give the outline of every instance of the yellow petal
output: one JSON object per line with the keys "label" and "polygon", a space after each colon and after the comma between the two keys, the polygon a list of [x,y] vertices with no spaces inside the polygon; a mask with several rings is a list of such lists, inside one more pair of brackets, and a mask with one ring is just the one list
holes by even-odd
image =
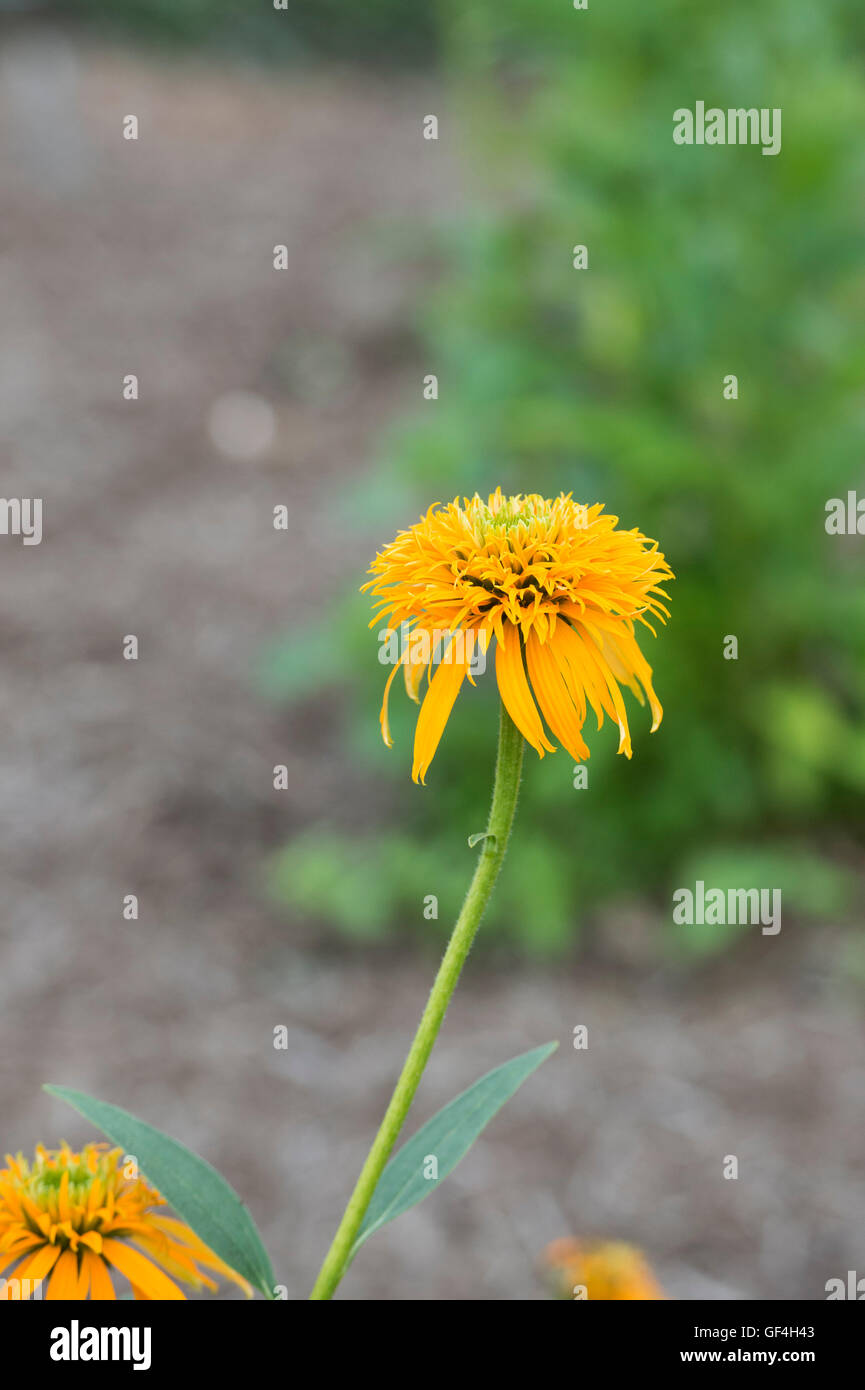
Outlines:
{"label": "yellow petal", "polygon": [[89,1250],[83,1250],[82,1255],[82,1263],[87,1266],[90,1280],[90,1295],[91,1301],[116,1301],[116,1292],[108,1269],[103,1259]]}
{"label": "yellow petal", "polygon": [[467,663],[443,659],[439,664],[433,677],[419,713],[415,733],[412,777],[415,782],[424,782],[426,773],[432,761],[448,719],[467,672]]}
{"label": "yellow petal", "polygon": [[113,1239],[106,1239],[103,1246],[105,1258],[122,1273],[138,1288],[144,1291],[150,1298],[158,1300],[185,1300],[185,1296],[175,1283],[154,1264],[138,1252]]}
{"label": "yellow petal", "polygon": [[526,659],[532,687],[544,717],[552,731],[572,757],[578,761],[589,757],[589,751],[581,735],[582,722],[564,681],[560,664],[555,657],[555,639],[543,643],[532,633],[526,644]]}
{"label": "yellow petal", "polygon": [[77,1298],[78,1276],[78,1259],[69,1249],[62,1252],[54,1268],[45,1296],[46,1300],[67,1301],[73,1301]]}
{"label": "yellow petal", "polygon": [[16,1280],[28,1279],[32,1282],[45,1279],[54,1267],[61,1253],[60,1247],[43,1244],[18,1266],[14,1276]]}
{"label": "yellow petal", "polygon": [[496,656],[496,677],[502,700],[511,718],[524,737],[543,758],[545,751],[556,751],[547,738],[530,689],[523,665],[521,637],[518,630],[508,623],[504,623],[497,641]]}
{"label": "yellow petal", "polygon": [[384,743],[387,747],[391,747],[393,742],[390,731],[388,715],[388,701],[390,688],[399,667],[403,662],[404,658],[400,658],[400,661],[395,664],[386,682],[380,714],[380,724]]}

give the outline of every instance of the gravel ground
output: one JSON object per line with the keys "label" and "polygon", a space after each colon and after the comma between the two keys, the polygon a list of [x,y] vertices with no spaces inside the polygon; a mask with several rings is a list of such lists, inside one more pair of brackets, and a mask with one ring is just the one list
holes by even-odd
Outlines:
{"label": "gravel ground", "polygon": [[[130,1108],[206,1154],[248,1200],[291,1298],[305,1296],[368,1142],[428,987],[433,957],[329,950],[266,904],[259,885],[263,854],[355,794],[330,740],[327,713],[302,722],[262,702],[250,674],[264,641],[317,613],[367,563],[370,535],[333,532],[331,515],[342,484],[366,475],[382,428],[416,399],[420,368],[410,326],[428,266],[405,266],[384,229],[438,218],[462,196],[443,155],[419,158],[418,117],[442,102],[421,84],[334,71],[281,77],[80,47],[64,36],[26,27],[9,30],[0,57],[0,177],[4,191],[0,261],[0,435],[6,495],[44,497],[44,540],[38,548],[0,537],[0,870],[0,1056],[4,1148],[93,1137],[76,1116],[39,1092],[45,1079],[80,1087]],[[748,946],[709,976],[678,975],[611,945],[605,957],[548,970],[474,956],[417,1103],[420,1120],[492,1065],[552,1037],[563,1045],[492,1126],[440,1194],[375,1237],[345,1282],[344,1295],[360,1299],[542,1299],[535,1260],[546,1241],[573,1232],[622,1237],[644,1246],[673,1297],[810,1299],[865,1259],[861,999],[842,985],[840,936],[828,927],[817,936]],[[213,404],[241,389],[273,412],[274,439],[254,458],[232,458],[214,441]],[[273,763],[289,765],[291,790],[273,793]],[[289,269],[277,275],[270,262],[275,243],[288,245]],[[142,138],[122,141],[121,119],[137,112]],[[141,399],[121,400],[123,375],[139,375]],[[273,531],[272,507],[289,506],[290,533]],[[139,894],[140,920],[123,921],[122,898]],[[121,660],[122,638],[139,637],[139,662]],[[589,1025],[588,1051],[569,1045],[577,1023]],[[726,1154],[738,1155],[739,1180],[722,1179]],[[289,1028],[289,1050],[273,1050],[275,1026]]]}

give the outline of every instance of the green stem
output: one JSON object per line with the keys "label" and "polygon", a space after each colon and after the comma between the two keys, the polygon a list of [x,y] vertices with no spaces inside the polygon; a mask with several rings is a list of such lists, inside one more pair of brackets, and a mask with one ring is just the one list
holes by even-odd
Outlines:
{"label": "green stem", "polygon": [[330,1300],[352,1258],[353,1245],[374,1192],[407,1115],[489,899],[504,857],[516,809],[524,746],[522,737],[502,704],[493,794],[486,834],[471,883],[393,1095],[310,1296],[314,1300]]}

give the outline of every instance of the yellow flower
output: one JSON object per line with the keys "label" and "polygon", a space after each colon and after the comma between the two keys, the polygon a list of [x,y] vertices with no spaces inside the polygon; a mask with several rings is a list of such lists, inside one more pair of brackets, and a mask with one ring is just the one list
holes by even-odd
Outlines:
{"label": "yellow flower", "polygon": [[623,1242],[597,1242],[583,1243],[571,1238],[564,1238],[549,1244],[542,1257],[551,1277],[554,1294],[561,1298],[575,1298],[575,1288],[581,1297],[591,1301],[657,1301],[667,1299],[642,1252]]}
{"label": "yellow flower", "polygon": [[187,1296],[168,1274],[199,1291],[203,1286],[215,1291],[218,1285],[198,1268],[198,1264],[238,1283],[250,1297],[250,1285],[223,1262],[182,1222],[158,1213],[165,1200],[141,1178],[125,1176],[122,1149],[107,1150],[106,1144],[88,1144],[77,1154],[64,1145],[56,1151],[37,1146],[34,1161],[7,1155],[0,1181],[0,1299],[27,1298],[38,1280],[46,1281],[43,1297],[50,1300],[115,1300],[114,1272],[127,1277],[137,1300],[182,1300]]}
{"label": "yellow flower", "polygon": [[590,756],[581,732],[590,705],[600,729],[605,713],[619,726],[618,751],[631,756],[630,732],[620,685],[628,686],[642,704],[647,695],[656,730],[663,713],[652,686],[652,673],[636,641],[635,624],[652,628],[650,618],[666,619],[664,583],[674,577],[657,545],[637,530],[618,530],[618,518],[604,513],[602,505],[582,506],[563,494],[550,501],[536,494],[504,497],[499,489],[485,503],[478,495],[431,508],[424,517],[383,549],[369,568],[374,578],[363,586],[378,600],[371,628],[387,619],[387,628],[403,637],[402,646],[385,690],[380,720],[385,744],[391,745],[387,713],[389,688],[398,667],[402,665],[407,692],[416,702],[424,670],[429,684],[417,719],[412,777],[423,782],[466,675],[470,681],[495,636],[495,667],[500,696],[512,720],[541,757],[554,749],[541,720],[577,762]]}

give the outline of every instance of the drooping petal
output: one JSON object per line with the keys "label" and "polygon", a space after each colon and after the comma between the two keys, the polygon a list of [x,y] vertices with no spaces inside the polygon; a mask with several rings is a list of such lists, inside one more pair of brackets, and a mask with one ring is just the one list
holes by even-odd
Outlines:
{"label": "drooping petal", "polygon": [[206,1286],[214,1292],[218,1287],[213,1280],[199,1270],[188,1254],[182,1251],[177,1244],[169,1242],[167,1238],[155,1239],[141,1236],[136,1239],[136,1245],[156,1260],[163,1269],[182,1282],[198,1289]]}
{"label": "drooping petal", "polygon": [[78,1267],[76,1291],[74,1296],[77,1301],[83,1301],[87,1299],[90,1285],[90,1264],[83,1259],[83,1251],[81,1256],[78,1260]]}
{"label": "drooping petal", "polygon": [[151,1220],[151,1225],[166,1232],[189,1247],[198,1263],[214,1270],[236,1283],[251,1298],[253,1291],[247,1280],[224,1262],[184,1223],[169,1217],[153,1216]]}
{"label": "drooping petal", "polygon": [[67,1249],[61,1253],[56,1263],[45,1293],[45,1300],[68,1301],[75,1301],[78,1282],[78,1257]]}
{"label": "drooping petal", "polygon": [[55,1266],[61,1253],[61,1247],[57,1245],[52,1246],[43,1244],[19,1265],[15,1273],[15,1279],[19,1281],[26,1279],[34,1282],[45,1279]]}
{"label": "drooping petal", "polygon": [[90,1293],[91,1301],[116,1301],[116,1292],[108,1268],[103,1259],[96,1255],[91,1250],[85,1249],[82,1254],[82,1263],[87,1266],[90,1280]]}
{"label": "drooping petal", "polygon": [[393,742],[390,730],[388,715],[388,701],[390,689],[397,671],[403,663],[402,659],[394,665],[386,682],[380,714],[380,723],[383,741],[387,747],[391,747]]}
{"label": "drooping petal", "polygon": [[105,1239],[104,1244],[104,1252],[106,1259],[134,1284],[151,1298],[158,1300],[185,1300],[185,1296],[175,1283],[154,1264],[138,1252],[114,1239]]}
{"label": "drooping petal", "polygon": [[426,773],[432,761],[449,717],[466,675],[468,667],[465,661],[448,660],[445,653],[431,681],[419,713],[415,733],[412,777],[415,782],[424,782]]}
{"label": "drooping petal", "polygon": [[428,667],[426,663],[420,662],[413,662],[409,659],[404,664],[405,685],[408,696],[414,703],[419,703],[420,699],[418,691],[421,680]]}
{"label": "drooping petal", "polygon": [[496,677],[502,700],[511,718],[524,737],[536,750],[541,758],[546,751],[555,751],[555,747],[547,738],[530,689],[523,665],[521,637],[518,630],[505,623],[497,640],[496,657]]}
{"label": "drooping petal", "polygon": [[7,1253],[0,1257],[0,1275],[11,1264],[20,1258],[20,1252],[15,1252],[13,1253]]}
{"label": "drooping petal", "polygon": [[589,635],[584,637],[587,664],[592,665],[597,673],[598,681],[605,685],[612,703],[614,716],[618,724],[620,732],[619,753],[623,753],[630,759],[632,755],[632,750],[627,712],[617,679],[602,650]]}
{"label": "drooping petal", "polygon": [[[642,686],[649,703],[653,720],[650,732],[655,732],[663,720],[663,709],[654,690],[652,679],[652,669],[643,655],[635,638],[626,632],[622,631],[613,635],[607,635],[604,640],[604,650],[610,657],[610,647],[618,658],[619,663],[624,671],[635,676]],[[616,672],[616,667],[611,656],[611,664]]]}
{"label": "drooping petal", "polygon": [[562,677],[561,667],[555,656],[554,639],[543,644],[533,632],[526,641],[526,658],[531,685],[543,715],[552,731],[573,758],[578,761],[589,757],[589,751],[582,737],[582,721]]}
{"label": "drooping petal", "polygon": [[597,666],[588,649],[585,636],[580,633],[569,622],[562,622],[557,627],[557,649],[567,662],[575,687],[582,691],[595,713],[598,729],[602,729],[605,712],[611,716],[615,714],[606,684],[600,677]]}

